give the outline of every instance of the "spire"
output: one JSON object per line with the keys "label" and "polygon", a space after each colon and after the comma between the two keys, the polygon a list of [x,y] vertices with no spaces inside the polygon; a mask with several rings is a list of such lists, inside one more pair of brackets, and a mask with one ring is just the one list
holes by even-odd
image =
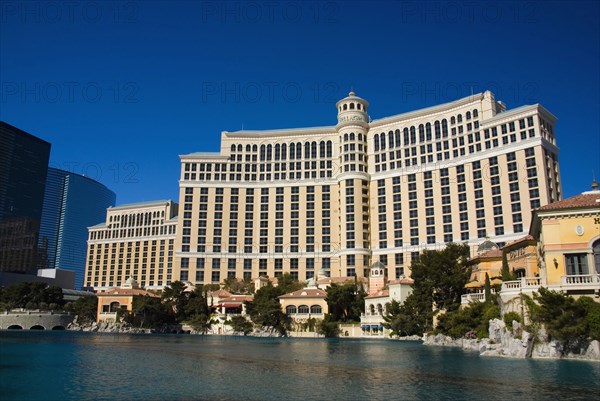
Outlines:
{"label": "spire", "polygon": [[595,174],[593,170],[592,173],[593,179],[591,185],[593,191],[597,191],[600,185],[596,180],[595,178]]}

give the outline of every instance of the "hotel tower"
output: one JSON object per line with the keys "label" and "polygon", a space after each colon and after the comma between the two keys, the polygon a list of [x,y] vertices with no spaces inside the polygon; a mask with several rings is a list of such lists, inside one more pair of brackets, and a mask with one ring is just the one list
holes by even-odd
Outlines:
{"label": "hotel tower", "polygon": [[508,110],[490,91],[444,104],[371,121],[368,114],[369,103],[352,92],[337,103],[337,124],[333,126],[253,131],[222,132],[220,153],[194,153],[181,156],[179,210],[174,246],[173,278],[196,283],[221,283],[226,277],[253,278],[264,275],[277,277],[286,272],[303,281],[315,276],[322,270],[332,277],[366,276],[372,263],[378,261],[384,264],[391,279],[410,275],[410,261],[426,249],[438,249],[448,242],[467,243],[474,247],[489,238],[500,245],[523,237],[529,229],[532,210],[562,198],[554,126],[556,118],[539,103]]}

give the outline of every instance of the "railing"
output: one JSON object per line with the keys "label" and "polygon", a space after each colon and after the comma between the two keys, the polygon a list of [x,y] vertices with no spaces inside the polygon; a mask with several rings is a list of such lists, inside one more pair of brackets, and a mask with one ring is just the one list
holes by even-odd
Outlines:
{"label": "railing", "polygon": [[538,289],[542,284],[541,277],[523,277],[518,280],[511,281],[507,281],[502,283],[501,292],[510,292],[533,291]]}
{"label": "railing", "polygon": [[572,275],[562,276],[562,285],[569,289],[582,288],[600,288],[600,274],[590,274],[586,275]]}
{"label": "railing", "polygon": [[361,324],[380,324],[384,322],[385,321],[382,315],[373,315],[361,314]]}

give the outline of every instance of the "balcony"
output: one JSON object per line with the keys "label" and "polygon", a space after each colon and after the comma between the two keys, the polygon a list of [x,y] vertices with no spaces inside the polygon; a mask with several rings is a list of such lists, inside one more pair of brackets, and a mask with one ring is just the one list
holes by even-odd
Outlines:
{"label": "balcony", "polygon": [[384,323],[385,321],[382,315],[376,314],[361,314],[361,325],[379,325]]}
{"label": "balcony", "polygon": [[501,291],[501,295],[515,295],[521,293],[532,293],[537,290],[542,286],[542,281],[540,277],[523,277],[518,280],[511,281],[507,281],[502,283]]}
{"label": "balcony", "polygon": [[[480,292],[469,293],[461,295],[461,305],[467,305],[474,302],[484,302],[485,300],[485,292],[483,291],[478,291]],[[496,289],[491,289],[491,293],[494,294],[496,293]]]}
{"label": "balcony", "polygon": [[572,275],[562,276],[562,287],[561,289],[566,291],[573,290],[600,290],[600,274],[589,274],[587,275]]}

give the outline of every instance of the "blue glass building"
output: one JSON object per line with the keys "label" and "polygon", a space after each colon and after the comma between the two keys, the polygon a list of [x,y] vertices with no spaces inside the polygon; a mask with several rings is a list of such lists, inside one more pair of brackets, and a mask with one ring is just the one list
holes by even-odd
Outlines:
{"label": "blue glass building", "polygon": [[47,176],[39,239],[40,248],[46,247],[49,267],[75,271],[75,289],[82,289],[85,269],[88,233],[87,228],[106,220],[106,208],[115,205],[116,195],[104,185],[90,178],[71,172],[49,167]]}

